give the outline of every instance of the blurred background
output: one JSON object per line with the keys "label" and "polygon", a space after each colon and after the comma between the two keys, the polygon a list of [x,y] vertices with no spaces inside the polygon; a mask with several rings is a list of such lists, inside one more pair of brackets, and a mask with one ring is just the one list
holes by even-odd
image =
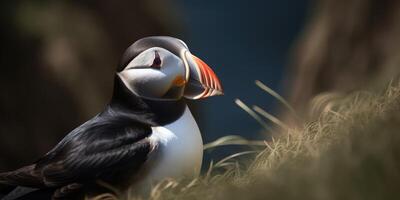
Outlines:
{"label": "blurred background", "polygon": [[[2,1],[0,8],[1,22],[0,85],[0,170],[9,170],[33,161],[45,153],[70,131],[102,110],[110,98],[112,91],[114,71],[124,50],[137,39],[153,35],[167,35],[180,38],[186,42],[193,53],[207,62],[219,77],[224,87],[226,95],[191,103],[206,144],[224,135],[240,135],[246,138],[253,139],[266,136],[257,122],[235,105],[234,100],[239,98],[249,105],[256,104],[293,126],[297,123],[277,101],[254,85],[254,80],[260,80],[288,100],[300,115],[307,107],[309,101],[314,95],[325,92],[345,93],[366,87],[375,87],[385,83],[400,71],[400,22],[400,2],[385,0],[352,0],[346,1],[324,0],[258,0],[244,1],[234,0],[204,1],[184,0],[108,1],[104,0],[60,1],[39,0],[33,1],[21,0],[17,1]],[[218,154],[230,154],[228,148]]]}

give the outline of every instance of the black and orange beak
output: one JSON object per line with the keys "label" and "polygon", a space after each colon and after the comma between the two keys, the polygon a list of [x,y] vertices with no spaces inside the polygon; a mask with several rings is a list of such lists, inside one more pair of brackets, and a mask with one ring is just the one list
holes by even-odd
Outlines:
{"label": "black and orange beak", "polygon": [[185,98],[194,99],[206,98],[211,96],[222,95],[223,91],[221,84],[218,78],[212,69],[203,61],[199,58],[189,53],[187,55],[187,59],[190,60],[189,65],[189,79],[186,85],[184,94]]}

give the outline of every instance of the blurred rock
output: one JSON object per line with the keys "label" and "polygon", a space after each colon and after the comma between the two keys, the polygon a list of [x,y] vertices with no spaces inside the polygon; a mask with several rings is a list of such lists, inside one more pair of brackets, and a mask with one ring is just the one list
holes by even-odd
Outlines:
{"label": "blurred rock", "polygon": [[388,0],[352,0],[348,1],[323,0],[314,2],[314,8],[308,23],[293,52],[291,64],[291,80],[288,88],[291,88],[290,95],[290,101],[299,113],[304,113],[311,98],[316,95],[323,92],[334,92],[345,93],[367,87],[380,87],[394,77],[400,74],[400,45],[400,22],[400,2]]}

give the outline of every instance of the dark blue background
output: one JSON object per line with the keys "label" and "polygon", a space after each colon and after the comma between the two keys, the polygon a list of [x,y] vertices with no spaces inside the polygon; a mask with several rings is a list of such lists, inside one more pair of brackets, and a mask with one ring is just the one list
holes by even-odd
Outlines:
{"label": "dark blue background", "polygon": [[194,104],[201,104],[201,116],[198,122],[201,129],[206,143],[225,135],[235,134],[242,135],[248,138],[257,138],[261,128],[256,121],[235,105],[234,99],[239,98],[249,105],[257,104],[272,113],[276,111],[278,105],[274,98],[264,93],[254,85],[254,80],[259,79],[277,92],[284,93],[281,82],[284,78],[289,50],[302,29],[306,16],[307,0],[269,0],[265,1],[223,0],[177,0],[181,13],[184,18],[184,24],[188,31],[183,37],[188,44],[191,52],[204,60],[212,67],[222,82],[225,92],[224,97],[213,97]]}

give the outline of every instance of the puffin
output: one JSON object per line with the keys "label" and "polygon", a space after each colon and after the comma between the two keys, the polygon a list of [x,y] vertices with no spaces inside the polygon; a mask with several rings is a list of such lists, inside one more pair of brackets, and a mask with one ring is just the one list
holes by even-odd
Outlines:
{"label": "puffin", "polygon": [[166,178],[194,177],[199,175],[203,156],[203,143],[199,128],[187,105],[185,100],[195,100],[223,94],[223,90],[220,82],[213,70],[203,61],[191,53],[188,47],[182,40],[167,36],[153,36],[139,39],[126,49],[118,66],[115,73],[113,93],[110,101],[105,107],[103,111],[70,132],[51,150],[33,163],[10,172],[0,173],[0,188],[8,188],[9,193],[2,199],[13,199],[9,197],[18,194],[18,188],[28,189],[29,193],[46,190],[51,192],[51,199],[73,199],[88,188],[101,182],[122,188],[130,188],[140,193],[148,190],[158,182]]}

